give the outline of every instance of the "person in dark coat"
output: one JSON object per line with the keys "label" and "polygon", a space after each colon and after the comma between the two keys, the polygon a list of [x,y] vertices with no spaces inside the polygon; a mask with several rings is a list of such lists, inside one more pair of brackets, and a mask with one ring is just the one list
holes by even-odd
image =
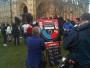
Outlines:
{"label": "person in dark coat", "polygon": [[64,32],[63,27],[63,25],[65,22],[63,18],[64,17],[58,17],[58,21],[59,33],[57,40],[60,41],[62,41],[62,37]]}
{"label": "person in dark coat", "polygon": [[78,28],[74,29],[72,30],[74,31],[72,31],[65,36],[63,42],[64,46],[64,50],[65,49],[69,50],[70,54],[69,52],[69,58],[68,56],[69,59],[74,61],[78,63],[78,66],[75,68],[90,68],[90,13],[87,13],[83,14],[80,18],[80,23]]}
{"label": "person in dark coat", "polygon": [[42,58],[42,53],[44,45],[44,41],[41,37],[40,39],[39,32],[39,30],[38,29],[34,27],[32,30],[32,37],[30,36],[31,37],[28,36],[26,40],[27,50],[27,55],[26,60],[27,68],[33,68],[31,67],[36,68],[41,68],[39,66],[41,62]]}
{"label": "person in dark coat", "polygon": [[58,24],[61,35],[63,35],[64,30],[63,29],[63,25],[65,22],[63,18],[64,17],[59,17],[58,20]]}
{"label": "person in dark coat", "polygon": [[7,46],[7,37],[6,30],[7,28],[5,24],[3,23],[1,26],[1,32],[3,39],[3,46]]}
{"label": "person in dark coat", "polygon": [[20,41],[19,40],[20,32],[18,27],[14,22],[12,25],[12,34],[14,39],[14,43],[15,45],[19,45]]}

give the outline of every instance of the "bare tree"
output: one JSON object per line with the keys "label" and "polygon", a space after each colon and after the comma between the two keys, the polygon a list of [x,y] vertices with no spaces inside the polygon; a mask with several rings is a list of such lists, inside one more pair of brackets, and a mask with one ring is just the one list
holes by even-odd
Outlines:
{"label": "bare tree", "polygon": [[[57,15],[64,16],[65,13],[66,15],[67,16],[71,16],[75,15],[73,16],[78,16],[79,12],[80,14],[87,11],[88,7],[89,0],[66,0],[68,1],[62,0],[46,0],[48,1],[44,0],[42,1],[43,5],[42,3],[41,7],[38,8],[41,10],[38,11],[42,13],[39,15],[43,15],[42,14],[47,17],[48,16],[53,15]],[[53,5],[53,9],[52,7]],[[86,7],[87,7],[87,8],[86,9]],[[40,9],[40,8],[41,8],[42,9]],[[37,8],[37,10],[38,10],[38,9]],[[80,10],[79,11],[79,9],[80,9]],[[42,12],[42,10],[43,10],[43,11]]]}

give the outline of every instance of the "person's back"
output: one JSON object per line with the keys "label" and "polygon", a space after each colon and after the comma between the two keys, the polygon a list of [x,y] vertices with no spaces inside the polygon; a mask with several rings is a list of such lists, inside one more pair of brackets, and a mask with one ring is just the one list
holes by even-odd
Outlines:
{"label": "person's back", "polygon": [[28,24],[24,24],[23,26],[22,24],[23,32],[26,33],[27,33],[27,28],[31,26]]}
{"label": "person's back", "polygon": [[12,26],[12,32],[14,44],[15,46],[18,45],[19,45],[20,41],[19,42],[20,31],[17,25],[14,23]]}
{"label": "person's back", "polygon": [[[90,24],[86,25],[85,25],[79,28],[78,33],[79,34],[75,37],[73,38],[75,38],[74,40],[75,42],[71,42],[73,43],[69,45],[71,45],[71,48],[68,50],[70,50],[70,54],[69,57],[73,60],[77,61],[82,67],[87,66],[89,66],[90,64]],[[77,45],[73,46],[74,43],[75,43]],[[79,36],[78,37],[78,35],[79,35]],[[69,38],[70,38],[70,37],[69,36]],[[76,40],[77,41],[75,41],[75,40]]]}
{"label": "person's back", "polygon": [[82,26],[80,26],[78,33],[79,31],[79,35],[77,41],[79,42],[78,45],[75,46],[77,46],[75,52],[79,54],[80,55],[75,54],[77,55],[77,59],[79,60],[81,64],[88,64],[89,63],[90,65],[90,23],[88,24],[89,23],[85,24]]}
{"label": "person's back", "polygon": [[27,29],[27,36],[32,36],[32,26],[29,26]]}
{"label": "person's back", "polygon": [[7,35],[8,34],[11,34],[12,30],[10,26],[8,26],[6,30]]}
{"label": "person's back", "polygon": [[4,23],[3,25],[2,23],[1,30],[2,35],[6,35],[6,28],[7,28]]}
{"label": "person's back", "polygon": [[13,36],[19,36],[20,32],[18,26],[15,24],[13,24],[12,27],[12,32]]}
{"label": "person's back", "polygon": [[[76,68],[90,68],[90,14],[88,14],[84,14],[86,15],[82,15],[81,20],[80,27],[79,25],[78,30],[70,32],[67,36],[67,37],[64,38],[64,48],[70,51],[69,58],[70,59],[75,60],[73,61],[80,63],[78,65],[80,66]],[[89,19],[88,16],[88,15],[89,15]]]}
{"label": "person's back", "polygon": [[27,37],[26,41],[27,49],[27,60],[26,58],[28,68],[33,68],[31,67],[38,68],[39,68],[40,62],[41,64],[42,56],[42,51],[44,47],[44,40],[39,37],[41,36],[38,36],[39,32],[39,30],[35,28],[35,31],[33,27],[32,32],[32,37]]}
{"label": "person's back", "polygon": [[1,28],[1,32],[3,40],[3,46],[7,46],[7,39],[6,30],[7,26],[6,28],[5,24],[2,24]]}
{"label": "person's back", "polygon": [[39,37],[35,37],[33,35],[32,37],[28,37],[27,40],[28,53],[28,57],[29,55],[32,56],[33,59],[33,56],[41,56],[42,48],[44,47],[43,43],[44,45],[44,41]]}

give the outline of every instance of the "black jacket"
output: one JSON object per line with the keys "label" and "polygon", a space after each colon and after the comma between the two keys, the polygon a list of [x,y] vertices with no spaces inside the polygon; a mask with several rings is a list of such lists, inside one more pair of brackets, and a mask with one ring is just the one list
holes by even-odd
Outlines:
{"label": "black jacket", "polygon": [[78,61],[81,65],[90,64],[90,23],[86,23],[88,24],[85,24],[81,26],[77,29],[75,29],[69,33],[68,32],[67,36],[64,37],[64,48],[70,51],[69,58],[74,60]]}
{"label": "black jacket", "polygon": [[17,25],[15,24],[13,25],[12,26],[12,33],[14,37],[16,37],[20,35],[20,31]]}

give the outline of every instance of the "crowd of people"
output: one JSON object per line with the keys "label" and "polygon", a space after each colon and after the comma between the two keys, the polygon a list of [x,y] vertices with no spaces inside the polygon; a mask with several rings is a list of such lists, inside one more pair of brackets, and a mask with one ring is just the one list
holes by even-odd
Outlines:
{"label": "crowd of people", "polygon": [[8,46],[8,42],[12,42],[12,39],[15,45],[19,45],[19,41],[20,31],[19,27],[14,23],[13,22],[12,26],[8,24],[3,23],[1,26],[1,34],[2,38],[3,46]]}
{"label": "crowd of people", "polygon": [[[90,48],[89,50],[90,44],[90,14],[88,13],[83,14],[80,18],[76,18],[75,22],[68,19],[65,21],[62,17],[56,18],[54,19],[58,19],[59,31],[60,36],[58,36],[58,41],[63,41],[63,45],[64,49],[68,50],[69,51],[68,62],[69,60],[75,62],[75,64],[74,68],[90,68]],[[44,46],[45,41],[40,37],[40,28],[37,22],[33,21],[35,22],[28,22],[30,23],[24,22],[22,26],[15,24],[17,23],[16,20],[14,24],[13,22],[11,26],[8,24],[4,24],[4,22],[1,26],[1,32],[3,40],[3,46],[8,46],[8,43],[6,42],[12,42],[13,39],[14,46],[15,45],[19,45],[20,43],[20,37],[22,36],[24,39],[24,41],[27,46],[27,53],[26,62],[27,68],[33,68],[31,67],[37,68],[41,68],[39,67],[42,59],[42,51],[45,49]],[[61,39],[61,36],[63,36],[63,39]],[[68,68],[67,66],[66,68]]]}
{"label": "crowd of people", "polygon": [[[32,35],[31,31],[32,33],[32,28],[35,27],[37,27],[39,29],[39,33],[40,31],[39,25],[37,21],[35,21],[29,20],[32,22],[29,22],[27,21],[20,24],[19,25],[20,21],[18,22],[15,16],[15,22],[11,24],[6,23],[2,23],[0,29],[1,27],[1,33],[3,42],[3,46],[8,46],[8,42],[12,42],[13,40],[14,45],[19,45],[20,41],[20,39],[18,38],[23,37],[25,42],[27,36],[30,35],[31,36]],[[62,34],[63,36],[64,29],[66,31],[67,29],[67,32],[70,28],[70,30],[74,27],[73,22],[68,19],[66,21],[62,18],[64,17],[59,17],[51,18],[50,16],[50,19],[58,19],[58,23],[60,36],[58,37],[58,40],[61,40],[61,38],[60,38]]]}

